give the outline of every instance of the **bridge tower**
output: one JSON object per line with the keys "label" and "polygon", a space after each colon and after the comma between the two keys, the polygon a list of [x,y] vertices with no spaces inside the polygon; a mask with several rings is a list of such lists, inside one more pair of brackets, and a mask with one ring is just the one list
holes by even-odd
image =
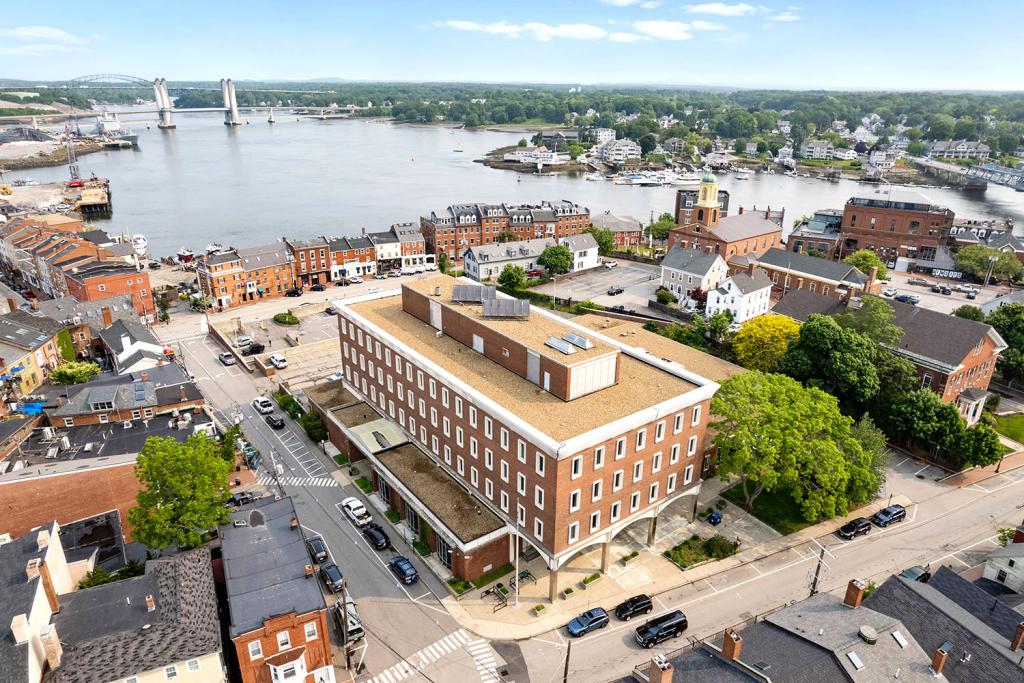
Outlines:
{"label": "bridge tower", "polygon": [[225,125],[230,126],[236,126],[241,124],[238,109],[237,101],[235,91],[235,87],[231,79],[222,79],[221,82],[222,95],[224,100],[225,116]]}
{"label": "bridge tower", "polygon": [[173,106],[169,94],[166,79],[159,78],[154,81],[154,90],[156,102],[159,112],[159,117],[158,128],[163,129],[172,129],[176,128],[172,116]]}

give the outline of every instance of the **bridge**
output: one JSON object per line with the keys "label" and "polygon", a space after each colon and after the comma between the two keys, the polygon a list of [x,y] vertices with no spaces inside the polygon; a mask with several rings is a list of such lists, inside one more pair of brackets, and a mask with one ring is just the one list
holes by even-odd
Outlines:
{"label": "bridge", "polygon": [[923,157],[913,157],[908,157],[912,165],[919,169],[927,175],[938,177],[951,185],[967,191],[975,191],[984,192],[987,188],[987,182],[983,177],[971,175],[968,170],[963,167]]}
{"label": "bridge", "polygon": [[1015,169],[992,162],[972,166],[967,170],[966,177],[1006,186],[1020,192],[1024,192],[1024,164],[1019,164]]}

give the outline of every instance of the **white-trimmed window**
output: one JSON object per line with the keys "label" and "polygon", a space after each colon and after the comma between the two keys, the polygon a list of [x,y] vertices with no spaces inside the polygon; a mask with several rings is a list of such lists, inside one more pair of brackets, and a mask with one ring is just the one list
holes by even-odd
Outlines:
{"label": "white-trimmed window", "polygon": [[484,421],[484,433],[485,437],[489,439],[493,438],[493,420],[489,417],[485,416]]}
{"label": "white-trimmed window", "polygon": [[493,470],[493,451],[488,448],[484,448],[484,461],[485,467],[489,470]]}
{"label": "white-trimmed window", "polygon": [[464,475],[465,471],[465,465],[463,456],[460,455],[456,456],[456,461],[457,471],[459,475]]}
{"label": "white-trimmed window", "polygon": [[438,414],[436,408],[432,407],[430,409],[430,422],[433,427],[437,428],[437,418]]}
{"label": "white-trimmed window", "polygon": [[434,379],[429,379],[428,390],[430,398],[436,399],[436,383]]}
{"label": "white-trimmed window", "polygon": [[487,478],[484,480],[485,488],[485,495],[489,500],[493,500],[493,484],[491,479]]}
{"label": "white-trimmed window", "polygon": [[592,484],[592,502],[595,502],[601,499],[603,491],[603,480],[597,479]]}
{"label": "white-trimmed window", "polygon": [[670,465],[676,464],[679,460],[680,448],[680,444],[674,444],[671,449],[670,454]]}
{"label": "white-trimmed window", "polygon": [[509,483],[509,466],[506,460],[502,460],[500,463],[500,477],[504,482]]}
{"label": "white-trimmed window", "polygon": [[317,627],[316,622],[311,621],[304,624],[304,633],[306,641],[316,640],[318,637]]}
{"label": "white-trimmed window", "polygon": [[699,424],[701,419],[701,407],[702,406],[698,405],[693,408],[691,425],[695,426]]}
{"label": "white-trimmed window", "polygon": [[419,390],[423,390],[424,386],[424,376],[423,371],[417,370],[417,386]]}
{"label": "white-trimmed window", "polygon": [[468,412],[468,418],[470,427],[475,428],[477,427],[477,410],[474,406],[470,406]]}
{"label": "white-trimmed window", "polygon": [[436,435],[431,435],[431,450],[435,455],[439,455],[439,443],[438,439]]}
{"label": "white-trimmed window", "polygon": [[673,430],[673,434],[677,434],[681,432],[683,428],[683,414],[681,413],[674,416]]}
{"label": "white-trimmed window", "polygon": [[642,429],[637,432],[636,439],[636,451],[640,451],[644,449],[646,445],[646,429]]}
{"label": "white-trimmed window", "polygon": [[613,492],[616,492],[622,489],[623,486],[624,470],[620,469],[613,472],[612,487]]}
{"label": "white-trimmed window", "polygon": [[543,521],[539,518],[534,518],[534,535],[538,540],[543,540]]}
{"label": "white-trimmed window", "polygon": [[535,452],[535,470],[538,475],[542,477],[545,475],[546,461],[545,456],[539,452]]}
{"label": "white-trimmed window", "polygon": [[443,407],[448,408],[449,406],[449,391],[446,387],[442,387],[441,396],[441,400]]}
{"label": "white-trimmed window", "polygon": [[568,543],[571,544],[577,541],[579,537],[579,522],[572,522],[568,527]]}
{"label": "white-trimmed window", "polygon": [[633,471],[632,482],[639,482],[643,475],[643,461],[639,461],[633,464]]}
{"label": "white-trimmed window", "polygon": [[200,663],[198,659],[192,659],[187,662],[187,668],[189,672],[196,672],[200,670]]}
{"label": "white-trimmed window", "polygon": [[655,443],[662,441],[664,437],[665,427],[665,421],[660,421],[656,424],[655,435]]}
{"label": "white-trimmed window", "polygon": [[455,396],[455,413],[457,417],[461,418],[463,415],[463,399],[459,396]]}
{"label": "white-trimmed window", "polygon": [[443,446],[444,455],[444,459],[446,464],[451,465],[452,459],[452,453],[451,448],[447,445]]}
{"label": "white-trimmed window", "polygon": [[426,418],[426,404],[423,398],[418,400],[419,413],[420,417]]}
{"label": "white-trimmed window", "polygon": [[509,434],[508,430],[503,427],[500,430],[500,444],[501,448],[507,452],[509,449]]}
{"label": "white-trimmed window", "polygon": [[611,505],[609,522],[613,523],[619,520],[620,516],[621,508],[621,502],[617,501]]}
{"label": "white-trimmed window", "polygon": [[291,645],[290,640],[290,634],[286,629],[285,631],[281,631],[276,634],[276,638],[279,651],[289,649]]}
{"label": "white-trimmed window", "polygon": [[525,463],[526,461],[526,443],[521,439],[517,439],[517,456],[520,462]]}
{"label": "white-trimmed window", "polygon": [[500,507],[506,514],[509,510],[509,497],[506,491],[500,491]]}
{"label": "white-trimmed window", "polygon": [[670,494],[674,492],[676,488],[677,474],[673,473],[667,478],[666,495]]}
{"label": "white-trimmed window", "polygon": [[64,418],[64,426],[67,427],[73,427],[75,423],[73,418]]}
{"label": "white-trimmed window", "polygon": [[446,416],[442,418],[442,431],[445,436],[450,436],[450,419]]}
{"label": "white-trimmed window", "polygon": [[470,472],[470,481],[472,486],[478,487],[478,472],[477,467],[471,465]]}
{"label": "white-trimmed window", "polygon": [[395,360],[395,369],[397,374],[401,375],[403,366],[403,360],[401,356],[396,355]]}
{"label": "white-trimmed window", "polygon": [[626,441],[625,436],[621,438],[617,439],[616,444],[615,459],[617,460],[621,459],[625,456],[626,446]]}
{"label": "white-trimmed window", "polygon": [[478,443],[475,437],[470,437],[469,446],[470,454],[472,458],[477,459],[478,457]]}
{"label": "white-trimmed window", "polygon": [[640,501],[640,492],[633,492],[630,497],[630,512],[634,512],[639,509]]}
{"label": "white-trimmed window", "polygon": [[695,454],[697,450],[697,436],[695,435],[689,438],[687,452],[688,456],[691,456]]}
{"label": "white-trimmed window", "polygon": [[164,670],[165,678],[169,680],[178,678],[177,670],[175,665],[170,665],[166,666]]}
{"label": "white-trimmed window", "polygon": [[604,446],[600,446],[595,449],[594,456],[594,471],[602,468],[604,464],[605,448]]}
{"label": "white-trimmed window", "polygon": [[658,452],[653,455],[652,460],[652,464],[651,473],[654,474],[660,471],[662,464],[662,452]]}
{"label": "white-trimmed window", "polygon": [[524,474],[518,471],[517,476],[517,492],[521,495],[525,495],[526,491],[526,478]]}
{"label": "white-trimmed window", "polygon": [[569,498],[569,513],[578,511],[580,507],[581,491],[580,489],[576,489],[570,493]]}
{"label": "white-trimmed window", "polygon": [[684,485],[687,485],[691,483],[693,479],[693,464],[685,466],[687,467],[684,470]]}
{"label": "white-trimmed window", "polygon": [[463,447],[464,443],[464,432],[461,426],[460,427],[456,427],[455,436],[457,446]]}
{"label": "white-trimmed window", "polygon": [[539,486],[535,486],[535,505],[538,509],[543,510],[544,508],[544,489]]}
{"label": "white-trimmed window", "polygon": [[526,512],[525,507],[521,504],[517,504],[517,524],[520,526],[525,526],[526,520]]}
{"label": "white-trimmed window", "polygon": [[571,479],[579,478],[582,474],[582,456],[574,456],[571,462]]}
{"label": "white-trimmed window", "polygon": [[650,484],[649,491],[649,502],[654,502],[658,497],[659,486],[658,482]]}
{"label": "white-trimmed window", "polygon": [[600,518],[601,514],[599,510],[591,513],[590,518],[590,532],[592,533],[599,529],[600,525]]}

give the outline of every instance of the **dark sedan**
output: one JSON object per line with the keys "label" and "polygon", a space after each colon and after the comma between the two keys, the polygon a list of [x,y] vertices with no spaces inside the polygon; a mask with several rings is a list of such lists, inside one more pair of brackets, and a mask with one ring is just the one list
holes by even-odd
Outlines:
{"label": "dark sedan", "polygon": [[321,292],[326,290],[326,286],[318,283],[319,284],[315,284],[310,287],[310,291],[312,291]]}
{"label": "dark sedan", "polygon": [[265,415],[265,421],[272,429],[277,430],[283,429],[285,427],[285,423],[282,418],[275,414]]}
{"label": "dark sedan", "polygon": [[906,517],[906,510],[903,505],[894,504],[876,512],[871,518],[871,522],[877,526],[883,528],[893,523],[904,521]]}
{"label": "dark sedan", "polygon": [[364,536],[373,548],[377,550],[385,550],[391,546],[389,538],[379,525],[371,523],[363,527],[361,531]]}
{"label": "dark sedan", "polygon": [[865,535],[869,533],[871,529],[871,523],[865,518],[859,517],[843,525],[837,532],[840,537],[849,540],[861,535]]}
{"label": "dark sedan", "polygon": [[333,563],[321,564],[320,571],[320,575],[326,586],[333,592],[337,592],[343,589],[343,577],[340,569]]}
{"label": "dark sedan", "polygon": [[303,293],[302,289],[293,288],[286,291],[285,294],[286,297],[300,297]]}
{"label": "dark sedan", "polygon": [[641,594],[630,598],[616,606],[614,610],[615,615],[619,620],[628,621],[634,616],[640,614],[649,614],[653,608],[653,604],[651,599],[648,595]]}
{"label": "dark sedan", "polygon": [[610,621],[609,614],[602,608],[598,607],[587,611],[579,615],[569,622],[567,626],[567,630],[570,635],[576,637],[580,637],[592,631],[606,627]]}
{"label": "dark sedan", "polygon": [[418,581],[418,572],[409,560],[405,556],[397,555],[388,560],[388,566],[392,573],[403,583],[408,584],[412,584]]}

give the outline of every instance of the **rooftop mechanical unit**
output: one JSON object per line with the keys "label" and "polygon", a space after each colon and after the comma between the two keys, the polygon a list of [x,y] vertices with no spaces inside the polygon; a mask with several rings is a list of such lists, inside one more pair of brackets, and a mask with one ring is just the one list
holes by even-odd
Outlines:
{"label": "rooftop mechanical unit", "polygon": [[482,302],[483,306],[483,316],[490,318],[502,318],[506,319],[517,318],[530,318],[530,304],[528,300],[510,299],[486,299]]}

